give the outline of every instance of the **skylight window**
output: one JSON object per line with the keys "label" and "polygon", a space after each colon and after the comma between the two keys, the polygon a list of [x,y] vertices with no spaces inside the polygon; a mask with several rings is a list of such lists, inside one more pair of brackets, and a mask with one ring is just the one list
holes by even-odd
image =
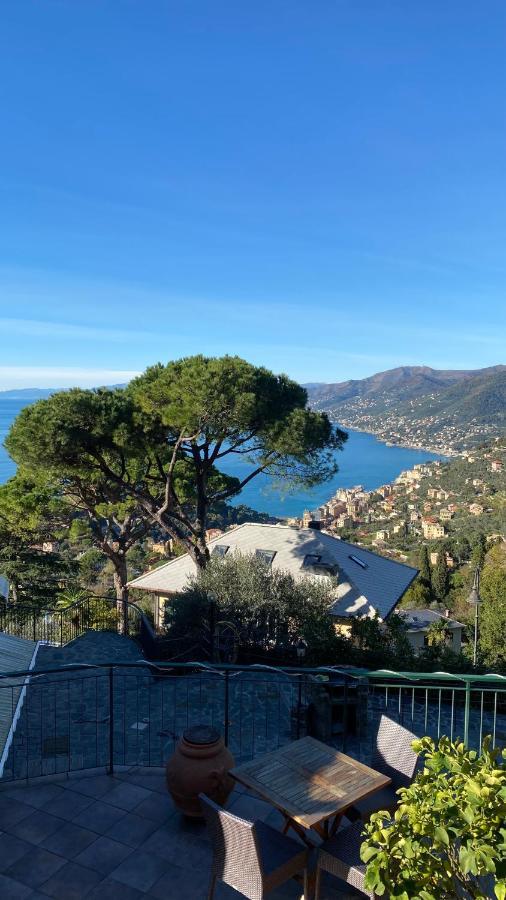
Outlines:
{"label": "skylight window", "polygon": [[308,568],[312,566],[317,565],[321,560],[321,555],[315,554],[306,554],[302,563],[301,568]]}
{"label": "skylight window", "polygon": [[224,557],[229,549],[229,545],[218,544],[213,547],[211,555],[222,558]]}
{"label": "skylight window", "polygon": [[368,564],[354,555],[353,554],[349,554],[349,559],[351,560],[362,568],[366,569],[368,568]]}
{"label": "skylight window", "polygon": [[277,551],[273,551],[261,549],[256,549],[255,554],[256,558],[261,560],[266,566],[270,567],[275,556]]}

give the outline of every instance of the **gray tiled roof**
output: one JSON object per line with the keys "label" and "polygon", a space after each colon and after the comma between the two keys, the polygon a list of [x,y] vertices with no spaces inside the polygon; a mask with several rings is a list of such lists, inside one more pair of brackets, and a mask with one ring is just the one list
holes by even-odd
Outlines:
{"label": "gray tiled roof", "polygon": [[404,608],[398,610],[398,614],[401,615],[410,631],[426,630],[433,623],[441,620],[445,621],[449,628],[457,629],[466,627],[463,623],[450,619],[439,612],[428,608]]}
{"label": "gray tiled roof", "polygon": [[[331,608],[332,614],[339,617],[360,616],[372,616],[377,612],[381,619],[385,619],[396,605],[416,575],[416,569],[391,560],[358,546],[313,529],[300,529],[288,526],[247,523],[227,532],[210,542],[210,548],[220,544],[229,545],[230,551],[248,555],[259,549],[275,551],[272,568],[288,572],[298,579],[306,577],[321,578],[326,576],[311,575],[302,566],[305,555],[312,554],[320,555],[322,561],[338,566],[338,581],[336,601]],[[169,562],[131,581],[129,586],[161,594],[170,594],[179,592],[187,586],[189,578],[195,574],[195,566],[190,557],[186,555]]]}
{"label": "gray tiled roof", "polygon": [[[27,671],[31,664],[38,646],[36,642],[13,636],[0,632],[0,673],[20,671]],[[0,774],[2,766],[2,757],[22,690],[23,679],[0,679]]]}

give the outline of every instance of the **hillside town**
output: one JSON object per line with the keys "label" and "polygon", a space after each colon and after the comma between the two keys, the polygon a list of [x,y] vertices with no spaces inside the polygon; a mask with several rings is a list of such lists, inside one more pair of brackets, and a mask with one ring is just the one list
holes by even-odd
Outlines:
{"label": "hillside town", "polygon": [[[384,408],[380,414],[377,409],[378,403],[377,398],[359,397],[342,404],[338,410],[330,410],[330,414],[338,417],[343,427],[375,434],[380,440],[392,445],[400,445],[442,454],[448,457],[457,456],[463,449],[472,447],[490,440],[497,432],[496,425],[484,422],[459,422],[457,414],[450,421],[447,415],[429,414],[420,416],[416,415],[416,409],[420,404],[419,399],[409,401],[412,413],[398,410],[398,401],[384,396]],[[437,394],[424,396],[423,401],[436,400]]]}
{"label": "hillside town", "polygon": [[504,519],[506,496],[506,443],[504,439],[496,440],[473,451],[465,451],[458,457],[446,463],[438,460],[415,465],[412,469],[401,472],[393,483],[383,485],[372,491],[367,491],[360,485],[339,489],[327,502],[314,511],[305,510],[301,518],[290,520],[291,524],[323,529],[364,546],[374,548],[385,555],[411,562],[413,553],[418,553],[420,541],[434,545],[436,553],[438,543],[465,539],[471,543],[481,533],[489,540],[504,539]]}

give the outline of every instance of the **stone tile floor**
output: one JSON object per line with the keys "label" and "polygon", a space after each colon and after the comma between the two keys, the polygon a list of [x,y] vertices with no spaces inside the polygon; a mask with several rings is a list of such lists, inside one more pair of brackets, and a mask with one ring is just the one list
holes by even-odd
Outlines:
{"label": "stone tile floor", "polygon": [[[4,900],[41,900],[48,897],[57,900],[136,900],[143,898],[158,900],[206,900],[211,854],[205,826],[202,822],[184,819],[175,808],[167,793],[162,769],[133,767],[113,775],[80,773],[60,780],[40,780],[35,783],[13,783],[0,789],[0,897]],[[236,814],[249,819],[261,819],[276,827],[280,824],[281,816],[267,804],[239,788],[229,798],[228,808]],[[324,884],[321,900],[349,900],[359,897],[330,877]],[[270,895],[275,900],[298,900],[302,890],[294,880]],[[224,885],[217,885],[216,900],[230,900],[243,896]]]}

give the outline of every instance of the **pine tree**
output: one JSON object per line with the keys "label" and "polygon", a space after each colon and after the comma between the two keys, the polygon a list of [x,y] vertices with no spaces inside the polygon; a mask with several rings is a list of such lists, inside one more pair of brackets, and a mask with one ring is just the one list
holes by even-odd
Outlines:
{"label": "pine tree", "polygon": [[436,599],[442,602],[448,591],[448,569],[446,557],[446,551],[443,547],[439,552],[437,562],[432,573],[432,588]]}
{"label": "pine tree", "polygon": [[472,568],[477,568],[482,569],[484,564],[487,548],[487,542],[484,534],[480,532],[473,546],[471,561]]}
{"label": "pine tree", "polygon": [[419,567],[419,579],[429,587],[431,584],[431,569],[427,545],[423,544],[419,554],[418,569]]}

